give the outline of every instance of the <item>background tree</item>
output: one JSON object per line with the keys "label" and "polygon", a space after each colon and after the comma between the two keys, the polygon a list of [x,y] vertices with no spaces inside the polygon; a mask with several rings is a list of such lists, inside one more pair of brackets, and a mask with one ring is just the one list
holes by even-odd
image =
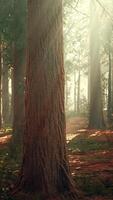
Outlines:
{"label": "background tree", "polygon": [[[17,151],[18,152],[21,146],[22,142],[23,135],[24,119],[24,87],[25,67],[25,51],[26,31],[26,0],[20,0],[22,1],[15,0],[13,3],[13,16],[12,27],[14,31],[13,32],[12,42],[13,58],[13,71],[12,69],[13,77],[12,87],[13,95],[13,135],[11,145],[11,154],[15,155],[15,153],[13,152]],[[18,27],[17,25],[18,23]]]}
{"label": "background tree", "polygon": [[[85,13],[85,9],[87,10],[86,13],[88,13],[88,8],[87,1],[84,6],[81,0],[76,9],[76,2],[72,0],[70,1],[64,1],[64,41],[65,69],[65,73],[67,77],[68,75],[67,83],[67,87],[70,93],[69,92],[68,99],[68,108],[66,111],[67,116],[77,116],[82,114],[83,116],[84,109],[87,115],[87,107],[88,102],[87,97],[87,90],[88,80],[87,82],[88,76],[88,46],[88,42],[87,38],[88,32],[89,16]],[[68,67],[69,70],[67,70],[67,62],[71,64]],[[79,111],[77,114],[77,107],[79,107]],[[80,102],[76,100],[80,98]],[[84,99],[85,101],[82,100]],[[82,103],[85,102],[87,103]]]}
{"label": "background tree", "polygon": [[9,107],[9,66],[7,60],[7,54],[6,56],[7,50],[7,44],[5,43],[3,44],[4,48],[3,46],[3,52],[2,67],[2,113],[3,123],[3,127],[7,127],[10,126],[10,121],[9,119],[10,115],[9,110],[10,112]]}
{"label": "background tree", "polygon": [[90,103],[89,124],[89,128],[95,128],[100,129],[104,127],[105,126],[104,122],[103,113],[102,101],[101,86],[101,79],[100,64],[99,47],[99,32],[98,15],[98,11],[95,4],[96,3],[95,0],[94,0],[92,1],[91,2],[91,25],[90,42],[90,72],[89,70],[90,76]]}
{"label": "background tree", "polygon": [[111,86],[112,82],[112,65],[111,61],[112,63],[111,58],[111,51],[109,46],[109,54],[108,52],[109,60],[109,71],[108,75],[109,73],[108,78],[108,117],[109,123],[112,119],[112,84]]}

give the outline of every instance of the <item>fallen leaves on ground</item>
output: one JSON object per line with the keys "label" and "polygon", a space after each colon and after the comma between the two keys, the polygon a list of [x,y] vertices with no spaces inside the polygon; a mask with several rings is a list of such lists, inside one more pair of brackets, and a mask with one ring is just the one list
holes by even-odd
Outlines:
{"label": "fallen leaves on ground", "polygon": [[82,117],[80,122],[80,118],[75,117],[70,119],[67,122],[67,143],[69,151],[69,158],[71,170],[75,181],[84,192],[89,196],[89,200],[113,200],[113,131],[111,130],[90,130],[86,128],[87,126],[87,119]]}

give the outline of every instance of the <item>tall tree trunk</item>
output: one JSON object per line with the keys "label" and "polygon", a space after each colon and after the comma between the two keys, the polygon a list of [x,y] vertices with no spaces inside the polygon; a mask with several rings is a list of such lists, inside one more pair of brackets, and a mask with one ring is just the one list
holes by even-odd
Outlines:
{"label": "tall tree trunk", "polygon": [[68,111],[68,82],[67,73],[65,76],[65,104],[66,114]]}
{"label": "tall tree trunk", "polygon": [[[13,90],[12,88],[13,94],[13,135],[11,145],[11,155],[15,156],[16,155],[15,151],[17,151],[18,154],[19,150],[21,153],[22,142],[23,136],[24,118],[24,84],[25,66],[25,41],[22,40],[25,40],[25,26],[24,22],[25,18],[23,13],[24,13],[23,9],[25,1],[23,3],[23,0],[17,1],[19,0],[15,0],[14,3],[14,24],[13,24],[15,29],[14,32],[13,52],[13,57],[14,61],[13,68],[13,79],[12,77],[13,82],[12,87],[13,85]],[[20,32],[16,29],[17,23],[20,31]],[[20,18],[20,14],[21,12],[22,16]]]}
{"label": "tall tree trunk", "polygon": [[99,55],[99,30],[98,17],[98,12],[96,9],[95,4],[95,0],[91,0],[91,25],[90,42],[90,103],[89,124],[89,128],[95,128],[99,129],[104,128],[105,124],[104,123],[103,114],[102,99],[101,82],[100,62]]}
{"label": "tall tree trunk", "polygon": [[10,88],[11,86],[11,92],[9,100],[9,122],[12,127],[13,124],[14,115],[13,117],[14,114],[14,110],[13,112],[14,108],[14,90],[13,92],[14,87],[14,83],[13,76],[14,78],[13,71],[14,71],[12,67],[10,70],[10,85],[11,83]]}
{"label": "tall tree trunk", "polygon": [[0,37],[0,128],[1,130],[2,122],[1,109],[1,99],[2,95],[1,90],[1,80],[2,66],[2,46],[1,35]]}
{"label": "tall tree trunk", "polygon": [[21,169],[21,174],[18,187],[27,192],[35,192],[40,200],[67,199],[71,200],[74,199],[78,200],[79,198],[75,191],[74,191],[67,159],[66,150],[65,116],[64,107],[64,77],[63,58],[62,23],[62,0],[53,1],[51,0],[28,0],[28,41],[27,64],[26,84],[25,103],[25,110],[26,124],[24,133],[24,148],[23,163]]}
{"label": "tall tree trunk", "polygon": [[9,124],[9,91],[8,76],[9,74],[8,73],[9,71],[7,63],[6,65],[5,57],[3,60],[2,76],[2,110],[3,122],[3,126],[8,126]]}
{"label": "tall tree trunk", "polygon": [[76,98],[77,96],[76,91],[77,93],[76,84],[77,86],[76,79],[76,69],[74,67],[74,111],[76,115],[77,109],[77,102]]}
{"label": "tall tree trunk", "polygon": [[[13,89],[12,87],[13,94],[12,92],[13,108],[13,135],[11,143],[11,150],[13,154],[14,157],[17,157],[17,155],[16,153],[20,153],[17,151],[21,151],[22,149],[23,132],[24,128],[24,64],[20,62],[20,56],[18,50],[16,46],[14,46],[14,62],[12,82],[13,83],[12,85]],[[15,155],[14,152],[14,150],[15,151]]]}
{"label": "tall tree trunk", "polygon": [[112,66],[111,59],[111,55],[110,46],[109,49],[109,56],[108,54],[109,58],[109,67],[108,82],[108,114],[107,112],[108,116],[107,114],[108,120],[108,122],[111,122],[112,118],[111,113],[112,115],[112,92],[111,94],[112,90],[111,92],[112,87],[111,89],[112,77]]}
{"label": "tall tree trunk", "polygon": [[80,69],[79,68],[78,75],[78,85],[77,98],[77,113],[79,116],[80,112],[80,77],[81,79],[80,75],[81,77],[80,73]]}
{"label": "tall tree trunk", "polygon": [[111,62],[112,60],[111,65],[111,86],[112,84],[111,90],[112,90],[111,94],[112,98],[111,96],[112,106],[111,107],[112,119],[113,117],[113,49],[111,52]]}

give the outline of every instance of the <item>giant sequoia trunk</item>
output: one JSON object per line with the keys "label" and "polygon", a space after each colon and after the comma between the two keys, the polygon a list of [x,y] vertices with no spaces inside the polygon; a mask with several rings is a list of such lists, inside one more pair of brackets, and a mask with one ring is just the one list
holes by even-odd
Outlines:
{"label": "giant sequoia trunk", "polygon": [[[112,108],[111,106],[112,119],[113,117],[113,61],[111,63],[111,87],[112,85],[111,90],[111,100]],[[111,52],[111,59],[113,60],[113,52]]]}
{"label": "giant sequoia trunk", "polygon": [[91,25],[90,42],[90,105],[89,122],[89,128],[94,128],[99,129],[104,128],[104,124],[102,102],[101,85],[101,76],[100,67],[99,50],[99,28],[98,19],[97,15],[98,15],[95,5],[95,0],[92,0],[91,3]]}
{"label": "giant sequoia trunk", "polygon": [[18,187],[29,193],[33,192],[38,194],[40,200],[66,199],[79,199],[75,191],[73,191],[73,185],[70,174],[70,170],[69,170],[66,152],[65,118],[64,107],[64,80],[63,57],[62,30],[62,0],[52,1],[54,0],[28,0],[28,41],[27,64],[26,84],[25,103],[25,112],[26,122],[24,138],[24,148],[23,163],[21,169],[21,174]]}
{"label": "giant sequoia trunk", "polygon": [[2,65],[2,61],[1,63],[2,59],[2,52],[1,48],[2,50],[1,45],[2,47],[1,40],[1,35],[0,38],[0,128],[1,130],[2,122],[1,109],[1,79]]}

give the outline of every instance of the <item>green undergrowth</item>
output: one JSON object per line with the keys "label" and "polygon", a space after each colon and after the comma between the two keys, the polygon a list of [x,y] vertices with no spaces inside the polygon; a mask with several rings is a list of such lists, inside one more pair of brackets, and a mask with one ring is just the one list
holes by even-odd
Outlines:
{"label": "green undergrowth", "polygon": [[[18,160],[15,160],[9,157],[9,155],[7,147],[5,147],[0,149],[0,200],[16,200],[10,196],[10,192],[9,192],[14,185],[15,181],[17,180],[17,176],[19,171],[19,168],[20,164]],[[99,195],[113,197],[113,179],[100,179],[102,178],[98,175],[100,174],[94,174],[88,173],[90,174],[80,173],[82,174],[79,173],[74,176],[74,179],[78,186],[86,195],[90,197],[90,196]],[[112,148],[112,144],[105,143],[101,142],[89,141],[79,141],[73,140],[69,142],[68,147],[68,148],[72,148],[70,149],[77,151],[85,152],[95,150],[109,149]],[[97,159],[99,159],[98,156]],[[102,177],[104,176],[103,174]]]}
{"label": "green undergrowth", "polygon": [[15,200],[10,196],[10,192],[13,187],[14,183],[16,182],[17,176],[19,169],[19,162],[18,162],[14,160],[9,157],[8,149],[6,148],[2,148],[4,149],[0,149],[0,200]]}
{"label": "green undergrowth", "polygon": [[[90,169],[88,173],[87,174],[84,170],[78,171],[78,173],[74,175],[74,179],[79,188],[89,197],[99,196],[108,197],[108,199],[113,199],[113,177],[112,173],[113,171],[106,171],[106,170],[101,173],[101,171],[95,172],[97,171],[91,170]],[[75,157],[77,155],[75,154],[79,152],[83,155],[86,155],[83,153],[87,153],[90,152],[90,153],[102,151],[111,150],[113,149],[113,142],[108,142],[98,141],[91,139],[81,139],[73,138],[67,145],[70,153],[68,154],[74,153]],[[95,162],[99,162],[98,161],[104,164],[107,162],[109,162],[110,158],[108,157],[103,157],[105,156],[100,157],[98,154],[93,157],[88,156],[83,157],[82,160],[83,162],[83,159],[89,163],[93,161]]]}
{"label": "green undergrowth", "polygon": [[112,197],[113,199],[113,179],[109,181],[105,179],[106,180],[102,180],[99,176],[99,174],[92,174],[94,175],[88,174],[82,174],[80,175],[76,175],[74,178],[76,182],[76,183],[86,195],[87,196],[106,196],[111,198]]}
{"label": "green undergrowth", "polygon": [[74,138],[67,144],[68,148],[69,149],[73,151],[73,150],[77,152],[77,151],[80,152],[86,152],[93,151],[104,150],[108,150],[113,149],[113,142],[103,142],[102,140],[102,142],[89,139],[82,139],[76,140],[78,139]]}

